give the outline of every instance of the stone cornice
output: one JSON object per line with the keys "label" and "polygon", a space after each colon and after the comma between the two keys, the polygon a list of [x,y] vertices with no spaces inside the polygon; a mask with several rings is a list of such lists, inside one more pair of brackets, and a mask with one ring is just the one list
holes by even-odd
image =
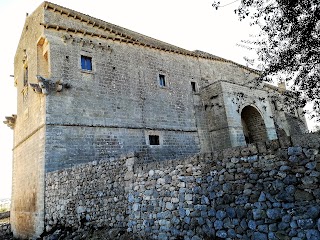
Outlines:
{"label": "stone cornice", "polygon": [[[122,32],[120,32],[106,25],[104,21],[98,19],[94,19],[94,18],[84,14],[78,13],[75,11],[67,9],[49,2],[45,2],[44,8],[47,9],[60,13],[61,15],[65,14],[66,16],[85,23],[101,30],[110,32],[111,33],[119,36],[119,37],[128,39],[134,41],[139,41],[130,36]],[[58,31],[60,29],[58,28],[63,28],[62,26],[58,26],[56,25]],[[76,30],[79,32],[85,33],[85,31],[83,30]]]}
{"label": "stone cornice", "polygon": [[[117,35],[119,37],[113,37],[105,35],[87,31],[80,29],[69,28],[48,23],[41,23],[45,28],[50,29],[60,30],[68,32],[79,33],[85,36],[89,36],[121,42],[134,44],[162,51],[175,53],[198,58],[228,63],[232,64],[243,69],[259,75],[260,73],[259,71],[242,65],[232,61],[209,54],[202,54],[197,51],[189,51],[161,41],[156,39],[151,38],[124,28],[111,24],[99,19],[94,18],[88,15],[80,13],[70,9],[48,2],[44,2],[44,9],[48,9],[61,14],[62,15],[64,14],[68,17],[78,20],[101,30]],[[129,35],[130,32],[141,37],[142,39],[148,39],[153,41],[153,43],[150,43],[146,40],[147,41],[140,40],[135,37]],[[113,28],[120,28],[121,32]],[[158,43],[160,44],[153,44]]]}
{"label": "stone cornice", "polygon": [[77,33],[82,34],[85,36],[98,37],[98,38],[110,40],[117,41],[121,42],[142,44],[137,40],[133,40],[128,38],[114,37],[102,34],[98,34],[93,32],[86,31],[81,29],[67,28],[62,26],[51,24],[40,23],[40,25],[44,26],[47,29],[53,29],[59,31],[63,31],[72,33],[76,34]]}

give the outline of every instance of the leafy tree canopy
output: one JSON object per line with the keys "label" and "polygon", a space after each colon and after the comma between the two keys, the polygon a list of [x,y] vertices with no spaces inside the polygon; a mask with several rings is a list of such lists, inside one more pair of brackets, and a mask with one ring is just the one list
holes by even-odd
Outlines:
{"label": "leafy tree canopy", "polygon": [[304,106],[308,102],[313,102],[313,115],[319,119],[320,107],[320,0],[243,0],[231,1],[223,5],[219,2],[215,2],[211,5],[216,9],[233,3],[238,5],[234,10],[241,20],[245,18],[250,18],[252,24],[256,24],[260,26],[262,32],[254,40],[244,41],[247,44],[254,44],[258,54],[259,67],[262,72],[262,80],[268,80],[276,78],[281,81],[285,81],[290,85],[292,90],[297,92],[300,101],[298,101],[300,106]]}

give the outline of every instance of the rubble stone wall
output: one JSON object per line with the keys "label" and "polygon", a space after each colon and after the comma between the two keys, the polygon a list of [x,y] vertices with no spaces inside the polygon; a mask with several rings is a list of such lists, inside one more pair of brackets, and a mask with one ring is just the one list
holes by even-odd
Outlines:
{"label": "rubble stone wall", "polygon": [[276,140],[196,156],[182,160],[174,160],[144,164],[137,164],[133,155],[112,161],[93,162],[66,170],[46,173],[46,218],[45,222],[47,231],[59,226],[78,228],[86,226],[95,228],[100,226],[123,227],[128,231],[154,239],[177,239],[180,235],[187,239],[201,239],[216,237],[234,239],[320,239],[320,188],[319,184],[320,172],[320,136],[314,134],[292,140],[292,146],[284,146],[285,142]]}
{"label": "rubble stone wall", "polygon": [[11,227],[9,223],[0,223],[0,239],[5,239],[5,237],[10,235],[11,233]]}
{"label": "rubble stone wall", "polygon": [[128,169],[125,162],[134,162],[133,158],[126,157],[115,161],[108,159],[109,161],[93,162],[77,166],[69,169],[48,173],[46,179],[46,188],[45,199],[46,211],[45,215],[46,231],[50,231],[56,227],[81,228],[87,226],[93,226],[100,227],[104,226],[117,227],[126,227],[126,215],[127,201],[124,183],[126,178]]}

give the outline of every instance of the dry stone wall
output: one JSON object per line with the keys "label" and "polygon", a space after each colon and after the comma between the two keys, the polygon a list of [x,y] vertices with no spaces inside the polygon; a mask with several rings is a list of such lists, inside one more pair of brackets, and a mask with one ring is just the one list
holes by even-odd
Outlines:
{"label": "dry stone wall", "polygon": [[9,223],[0,223],[0,239],[10,239],[11,233],[11,227]]}
{"label": "dry stone wall", "polygon": [[93,162],[66,170],[46,173],[46,230],[49,231],[57,227],[94,228],[105,226],[117,228],[121,227],[133,233],[153,239],[204,239],[208,238],[237,239],[320,239],[320,189],[319,185],[320,173],[319,135],[291,139],[295,146],[285,146],[289,142],[275,140],[264,143],[254,144],[213,153],[198,155],[187,159],[138,164],[133,155],[112,161]]}
{"label": "dry stone wall", "polygon": [[133,163],[133,158],[125,157],[113,162],[112,160],[97,162],[93,162],[68,169],[54,172],[47,174],[46,183],[46,195],[45,199],[46,207],[45,219],[46,223],[46,231],[51,231],[54,227],[81,228],[87,226],[101,227],[106,225],[112,227],[126,227],[126,214],[127,202],[124,183],[126,178],[128,169],[125,164]]}

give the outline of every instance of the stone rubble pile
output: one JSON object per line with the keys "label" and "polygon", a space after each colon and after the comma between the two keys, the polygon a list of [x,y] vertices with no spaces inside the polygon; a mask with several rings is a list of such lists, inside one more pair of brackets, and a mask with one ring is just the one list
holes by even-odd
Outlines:
{"label": "stone rubble pile", "polygon": [[46,179],[46,230],[50,231],[60,226],[80,229],[85,226],[102,226],[126,228],[130,232],[152,239],[182,239],[191,240],[220,238],[221,239],[274,239],[313,240],[320,239],[320,138],[315,141],[305,141],[302,146],[297,145],[286,147],[277,141],[272,141],[224,150],[223,152],[198,155],[188,159],[139,164],[136,158],[132,155],[113,161],[95,162],[70,169],[47,174]]}
{"label": "stone rubble pile", "polygon": [[0,239],[2,240],[13,239],[12,233],[11,232],[11,228],[9,223],[0,223]]}

